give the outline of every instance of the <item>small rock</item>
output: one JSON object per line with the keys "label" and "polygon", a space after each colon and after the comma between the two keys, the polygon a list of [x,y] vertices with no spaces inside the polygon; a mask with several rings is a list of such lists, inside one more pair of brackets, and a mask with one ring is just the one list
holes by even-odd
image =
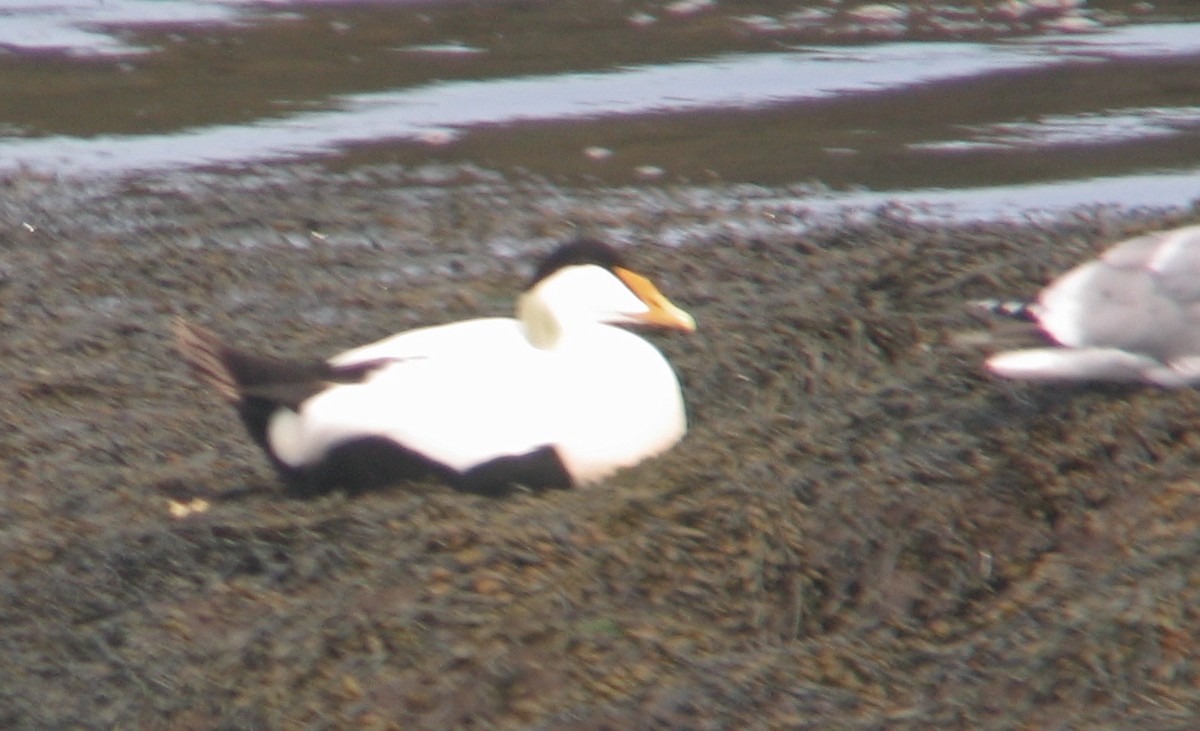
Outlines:
{"label": "small rock", "polygon": [[584,155],[590,159],[598,161],[608,159],[614,154],[611,149],[599,146],[591,146],[584,149]]}
{"label": "small rock", "polygon": [[663,8],[667,13],[678,16],[689,15],[696,13],[715,5],[715,0],[678,0]]}
{"label": "small rock", "polygon": [[907,9],[887,4],[873,4],[856,7],[848,12],[848,16],[852,19],[860,22],[877,23],[893,23],[905,20],[908,14]]}
{"label": "small rock", "polygon": [[642,165],[635,168],[634,172],[637,177],[643,180],[653,180],[661,178],[665,174],[665,170],[660,167],[652,165]]}

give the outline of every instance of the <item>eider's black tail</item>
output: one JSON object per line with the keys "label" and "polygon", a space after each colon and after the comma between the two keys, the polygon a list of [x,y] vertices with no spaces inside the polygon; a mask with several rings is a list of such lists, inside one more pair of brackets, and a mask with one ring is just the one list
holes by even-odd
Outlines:
{"label": "eider's black tail", "polygon": [[223,343],[215,333],[186,321],[181,318],[176,318],[173,324],[177,350],[201,382],[211,387],[227,400],[236,404],[242,400],[242,381],[234,370],[233,363],[236,359],[234,351]]}
{"label": "eider's black tail", "polygon": [[365,364],[348,368],[336,368],[323,361],[298,361],[247,353],[227,345],[214,333],[177,317],[174,326],[177,349],[185,362],[189,365],[200,381],[211,387],[232,404],[242,404],[248,399],[262,400],[293,409],[302,401],[327,387],[332,382],[349,382],[360,380],[373,364]]}

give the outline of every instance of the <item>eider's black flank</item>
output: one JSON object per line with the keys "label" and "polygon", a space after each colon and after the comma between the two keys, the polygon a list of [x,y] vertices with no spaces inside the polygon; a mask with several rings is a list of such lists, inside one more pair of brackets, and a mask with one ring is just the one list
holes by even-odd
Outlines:
{"label": "eider's black flank", "polygon": [[388,439],[380,437],[365,437],[344,443],[333,448],[316,463],[299,467],[291,467],[282,463],[267,449],[273,463],[291,493],[299,497],[315,497],[340,488],[352,494],[385,488],[403,481],[433,477],[448,480],[452,475],[450,470],[414,451],[405,448]]}
{"label": "eider's black flank", "polygon": [[610,270],[623,265],[622,258],[616,249],[606,243],[592,239],[580,239],[561,246],[550,254],[542,261],[529,283],[528,288],[532,287],[555,272],[565,267],[592,264]]}
{"label": "eider's black flank", "polygon": [[573,482],[556,449],[548,445],[526,454],[500,457],[478,465],[464,473],[453,476],[450,481],[458,489],[479,494],[496,495],[503,494],[518,486],[536,490],[555,489],[566,489],[572,487]]}
{"label": "eider's black flank", "polygon": [[316,496],[338,489],[356,493],[389,487],[404,481],[435,477],[461,491],[488,496],[503,496],[518,487],[538,490],[571,488],[573,483],[554,447],[546,446],[526,454],[500,457],[478,465],[463,474],[383,437],[364,437],[335,446],[317,463],[297,468],[289,467],[272,457],[272,462],[292,494],[302,497]]}

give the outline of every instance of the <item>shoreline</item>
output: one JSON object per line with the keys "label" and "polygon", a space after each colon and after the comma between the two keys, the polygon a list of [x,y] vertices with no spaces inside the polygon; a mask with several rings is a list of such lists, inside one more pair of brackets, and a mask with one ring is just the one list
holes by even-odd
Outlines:
{"label": "shoreline", "polygon": [[[915,220],[895,206],[815,220],[796,208],[777,230],[727,225],[745,201],[682,201],[669,189],[647,189],[615,207],[613,191],[574,191],[477,173],[414,185],[404,170],[337,176],[289,167],[270,176],[182,176],[99,184],[17,177],[0,182],[0,342],[7,483],[0,495],[0,565],[6,566],[0,716],[11,727],[271,728],[292,727],[445,728],[467,723],[500,728],[952,727],[997,728],[1070,722],[1095,728],[1180,727],[1199,698],[1186,638],[1200,632],[1200,571],[1192,566],[1200,530],[1195,391],[1005,385],[982,374],[982,352],[957,344],[980,326],[963,305],[981,297],[1030,296],[1053,276],[1130,234],[1200,220],[1198,210],[1076,210],[1056,220],[943,223]],[[506,311],[537,251],[572,235],[610,233],[700,325],[694,338],[652,336],[679,371],[691,416],[691,433],[671,452],[590,489],[488,500],[427,483],[356,496],[288,499],[230,411],[196,384],[170,351],[170,318],[183,314],[268,353],[331,352],[413,326]],[[177,519],[168,506],[200,498],[209,508]]]}

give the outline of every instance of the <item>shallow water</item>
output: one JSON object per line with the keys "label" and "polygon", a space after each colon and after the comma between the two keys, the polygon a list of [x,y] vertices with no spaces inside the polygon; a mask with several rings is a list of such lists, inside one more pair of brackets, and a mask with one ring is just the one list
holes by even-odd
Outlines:
{"label": "shallow water", "polygon": [[773,186],[813,183],[852,205],[898,200],[971,217],[1097,203],[1158,206],[1187,204],[1200,195],[1200,8],[1193,4],[1028,0],[994,4],[986,12],[958,6],[758,2],[521,3],[193,2],[0,0],[0,133],[0,170],[106,177],[194,167],[234,168],[261,161],[317,159],[337,169],[396,162],[412,166],[464,163],[509,174],[543,176],[567,185],[752,183]]}

